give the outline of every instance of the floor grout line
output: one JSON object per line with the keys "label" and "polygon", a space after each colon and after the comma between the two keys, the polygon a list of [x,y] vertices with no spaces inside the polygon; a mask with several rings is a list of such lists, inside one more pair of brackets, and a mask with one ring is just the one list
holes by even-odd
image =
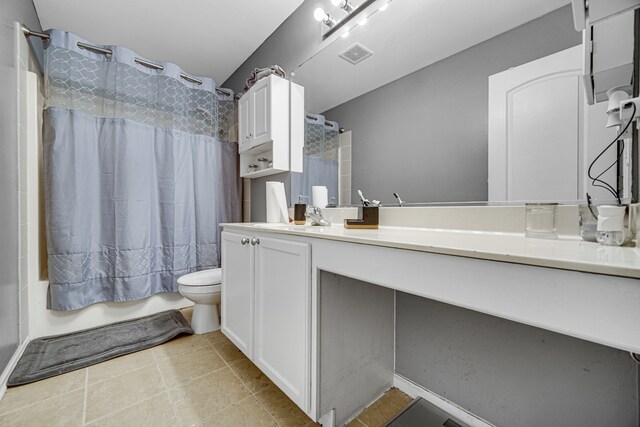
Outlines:
{"label": "floor grout line", "polygon": [[177,410],[175,403],[171,397],[171,393],[168,391],[170,390],[166,383],[164,376],[160,367],[158,359],[154,351],[152,351],[151,353],[154,361],[154,364],[160,376],[161,381],[164,391],[167,395],[171,405],[174,415],[175,416],[179,426],[182,427],[183,425],[182,420]]}
{"label": "floor grout line", "polygon": [[[17,411],[24,410],[30,408],[43,402],[49,401],[54,398],[75,392],[83,388],[83,385],[60,394],[53,395],[44,399],[39,400],[24,406],[0,413],[0,416],[2,416],[13,413]],[[29,384],[33,384],[43,380],[39,380],[32,383],[26,384],[18,387],[28,386]],[[10,390],[8,388],[7,392]],[[87,368],[82,368],[85,369]]]}
{"label": "floor grout line", "polygon": [[86,423],[86,415],[87,409],[88,393],[89,369],[85,367],[85,382],[84,389],[83,404],[82,421],[82,425],[83,427]]}
{"label": "floor grout line", "polygon": [[[209,341],[206,337],[202,337],[207,345],[213,350],[223,363],[224,365],[219,368],[213,370],[205,373],[202,375],[195,377],[184,383],[178,384],[170,388],[165,384],[164,377],[159,367],[159,361],[154,352],[153,355],[155,360],[163,382],[167,392],[176,388],[184,386],[196,380],[220,371],[226,368],[230,370],[237,378],[237,375],[229,363],[218,351],[213,343]],[[182,421],[177,414],[177,410],[169,392],[169,398],[179,421],[180,425],[182,425]],[[174,358],[193,351],[198,351],[198,349],[191,350],[172,356],[167,357],[167,360]],[[242,400],[242,399],[226,407],[217,412],[220,412],[234,406]],[[250,389],[238,378],[243,386],[246,388],[250,395],[253,395]],[[204,419],[205,420],[214,417],[215,413]]]}
{"label": "floor grout line", "polygon": [[82,424],[85,425],[89,425],[93,424],[98,421],[102,420],[120,412],[124,410],[134,406],[152,399],[156,398],[166,392],[167,391],[164,391],[157,393],[146,398],[140,401],[130,404],[119,409],[115,411],[113,411],[107,414],[90,421],[88,424]]}
{"label": "floor grout line", "polygon": [[[255,392],[252,391],[233,368],[231,362],[227,362],[223,356],[219,353],[215,346],[215,344],[208,340],[207,340],[214,350],[221,358],[227,365],[232,372],[241,383],[248,389],[250,393],[264,410],[278,427],[280,427],[279,423],[275,417],[263,403],[258,399],[257,395],[263,391],[267,388],[267,386]],[[309,423],[314,423],[312,419]],[[233,363],[241,361],[237,360]],[[247,358],[251,363],[251,360]]]}
{"label": "floor grout line", "polygon": [[[233,368],[230,363],[225,360],[219,353],[211,341],[210,343],[214,350],[225,362],[228,366],[231,371],[236,377],[247,389],[252,397],[253,397],[261,408],[266,412],[276,425],[276,426],[280,427],[280,425],[277,421],[273,415],[262,403],[256,396],[258,393],[263,391],[266,387],[260,390],[255,392],[251,390],[248,385],[244,382],[240,376]],[[246,359],[249,360],[251,359]]]}
{"label": "floor grout line", "polygon": [[[220,357],[230,370],[233,374],[240,382],[249,392],[251,397],[253,397],[259,405],[266,412],[276,425],[278,427],[280,427],[280,425],[277,421],[273,415],[262,403],[257,397],[256,394],[264,390],[264,389],[258,391],[254,393],[242,379],[237,372],[233,369],[232,364],[225,359],[216,348],[216,346],[212,342],[205,338],[209,344],[216,353]],[[251,360],[247,358],[247,360]],[[233,361],[238,362],[239,361]]]}

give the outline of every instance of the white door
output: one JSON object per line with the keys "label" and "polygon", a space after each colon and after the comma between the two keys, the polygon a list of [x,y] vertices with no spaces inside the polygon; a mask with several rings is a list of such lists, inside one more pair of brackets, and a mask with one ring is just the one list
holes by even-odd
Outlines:
{"label": "white door", "polygon": [[270,123],[270,78],[263,78],[256,83],[251,89],[253,93],[252,95],[253,101],[252,109],[253,117],[253,125],[251,137],[252,141],[252,146],[256,146],[262,144],[271,140]]}
{"label": "white door", "polygon": [[309,345],[310,315],[309,299],[310,291],[310,244],[267,238],[260,238],[260,242],[256,247],[256,284],[256,329],[254,355],[254,362],[286,395],[307,413],[309,409],[310,383],[310,349]]}
{"label": "white door", "polygon": [[585,105],[581,78],[583,61],[581,45],[566,50],[489,77],[489,146],[488,185],[489,201],[547,200],[566,201],[584,198],[583,134]]}
{"label": "white door", "polygon": [[250,135],[252,132],[250,128],[250,112],[251,108],[250,105],[251,93],[240,98],[238,105],[238,109],[239,141],[239,151],[242,152],[250,148],[251,143],[251,139]]}
{"label": "white door", "polygon": [[221,325],[222,331],[247,357],[252,358],[252,352],[254,312],[253,308],[254,302],[254,250],[250,243],[251,237],[246,235],[227,232],[222,232],[222,275],[221,298]]}

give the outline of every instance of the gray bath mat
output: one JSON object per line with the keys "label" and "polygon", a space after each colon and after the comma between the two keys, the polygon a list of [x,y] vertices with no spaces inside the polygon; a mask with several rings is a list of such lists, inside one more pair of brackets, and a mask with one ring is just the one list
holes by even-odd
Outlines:
{"label": "gray bath mat", "polygon": [[141,318],[125,321],[68,334],[39,338],[30,342],[8,380],[7,386],[15,386],[25,384],[76,370],[120,356],[156,346],[169,340],[180,334],[194,334],[190,325],[178,310],[171,310]]}

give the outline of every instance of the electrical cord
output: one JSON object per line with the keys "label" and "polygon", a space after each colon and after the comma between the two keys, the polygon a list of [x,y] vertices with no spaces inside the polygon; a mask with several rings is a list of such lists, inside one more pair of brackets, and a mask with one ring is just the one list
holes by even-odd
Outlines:
{"label": "electrical cord", "polygon": [[[612,194],[617,200],[620,205],[621,201],[617,190],[613,188],[610,184],[605,181],[600,179],[600,177],[615,165],[617,164],[623,153],[624,149],[620,151],[614,163],[607,168],[596,177],[592,176],[592,169],[597,161],[615,144],[628,129],[633,121],[637,108],[634,102],[633,105],[633,112],[630,119],[619,134],[614,139],[610,144],[605,147],[591,163],[588,169],[588,176],[592,181],[592,185],[595,187],[603,188]],[[590,198],[587,194],[588,202]]]}
{"label": "electrical cord", "polygon": [[[613,167],[617,165],[624,152],[624,146],[616,151],[618,151],[618,152],[617,156],[613,163],[598,175],[595,179],[599,179],[602,176]],[[618,196],[618,201],[620,204],[620,200]],[[616,194],[617,196],[617,191]]]}

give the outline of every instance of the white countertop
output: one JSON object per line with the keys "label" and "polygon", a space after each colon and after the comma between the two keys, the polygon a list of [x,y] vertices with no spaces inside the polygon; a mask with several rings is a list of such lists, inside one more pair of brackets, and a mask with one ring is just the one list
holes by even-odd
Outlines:
{"label": "white countertop", "polygon": [[271,233],[323,239],[450,255],[586,272],[636,278],[640,278],[640,248],[630,247],[608,247],[571,237],[548,240],[544,239],[526,238],[523,233],[445,230],[440,229],[382,226],[376,230],[345,229],[342,225],[333,225],[329,227],[305,226],[265,223],[227,223],[221,225],[226,229],[236,229],[247,233],[256,232]]}

